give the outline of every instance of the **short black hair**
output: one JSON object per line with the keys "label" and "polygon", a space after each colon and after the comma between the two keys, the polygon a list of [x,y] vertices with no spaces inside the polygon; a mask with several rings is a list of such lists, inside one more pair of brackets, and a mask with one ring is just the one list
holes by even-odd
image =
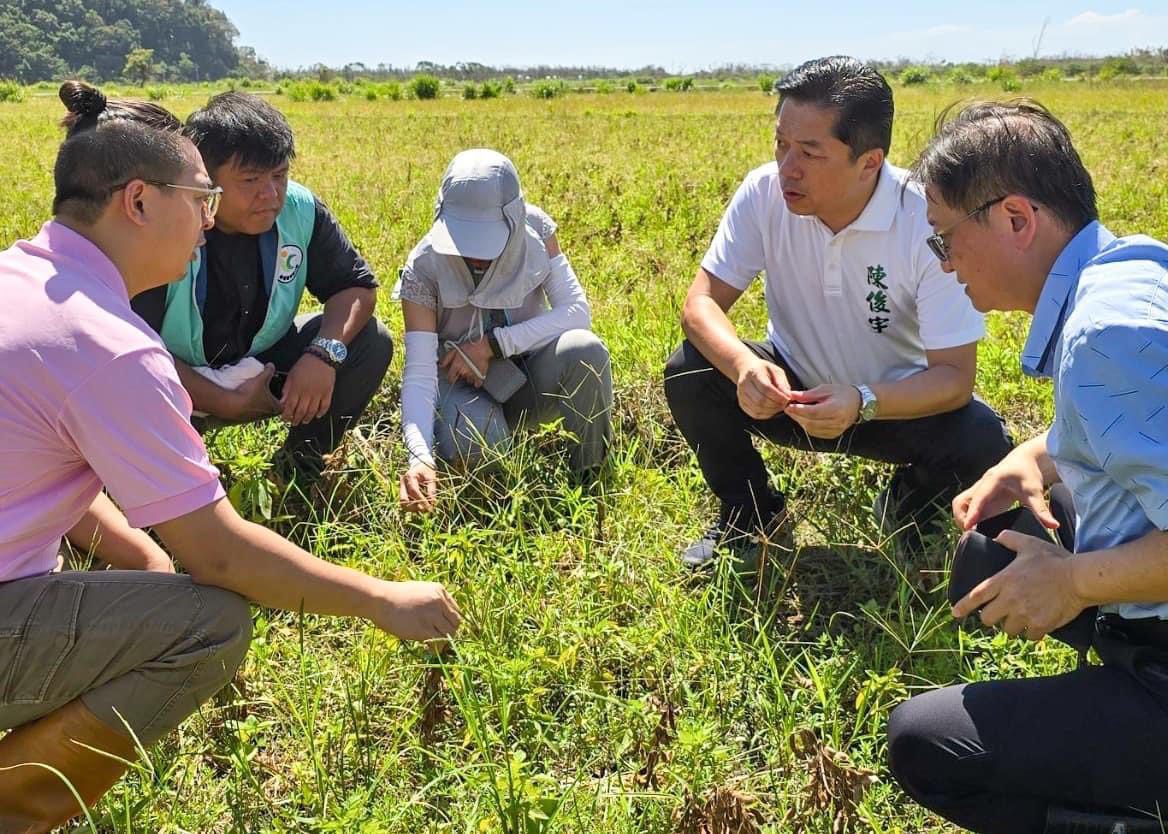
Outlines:
{"label": "short black hair", "polygon": [[778,110],[787,99],[836,110],[834,136],[850,147],[852,160],[867,151],[878,148],[887,155],[890,150],[894,109],[892,89],[883,76],[872,67],[848,56],[833,56],[807,61],[794,69],[775,84],[775,89],[779,94]]}
{"label": "short black hair", "polygon": [[1009,194],[1022,194],[1047,208],[1073,234],[1098,218],[1095,189],[1065,125],[1038,102],[1024,98],[1003,102],[974,102],[949,108],[938,117],[935,134],[912,167],[912,176],[927,188],[931,188],[946,205],[960,212],[972,212],[979,206]]}
{"label": "short black hair", "polygon": [[230,91],[214,95],[202,109],[194,111],[187,119],[183,131],[197,146],[209,171],[213,172],[222,165],[233,160],[241,167],[265,169],[277,168],[295,157],[293,133],[285,117],[275,108],[259,97],[248,93]]}
{"label": "short black hair", "polygon": [[87,224],[95,223],[116,190],[134,179],[175,182],[191,164],[186,152],[190,145],[180,133],[178,120],[162,108],[142,102],[110,102],[99,90],[81,82],[65,82],[58,93],[69,112],[63,121],[68,134],[59,149],[54,168],[55,193],[52,213],[68,216]]}

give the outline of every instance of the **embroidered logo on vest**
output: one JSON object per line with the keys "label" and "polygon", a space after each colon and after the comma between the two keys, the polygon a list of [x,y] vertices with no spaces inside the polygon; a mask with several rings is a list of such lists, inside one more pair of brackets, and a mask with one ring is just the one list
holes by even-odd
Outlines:
{"label": "embroidered logo on vest", "polygon": [[280,283],[288,283],[293,280],[303,260],[303,250],[295,244],[284,244],[277,253],[276,274],[276,280]]}

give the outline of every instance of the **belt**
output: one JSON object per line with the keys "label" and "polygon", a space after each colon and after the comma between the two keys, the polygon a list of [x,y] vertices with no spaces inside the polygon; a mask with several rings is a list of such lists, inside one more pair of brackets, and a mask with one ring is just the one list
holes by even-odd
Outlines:
{"label": "belt", "polygon": [[1101,614],[1096,621],[1096,631],[1103,635],[1119,639],[1131,645],[1168,649],[1168,621],[1156,617],[1142,618],[1126,618],[1114,613]]}

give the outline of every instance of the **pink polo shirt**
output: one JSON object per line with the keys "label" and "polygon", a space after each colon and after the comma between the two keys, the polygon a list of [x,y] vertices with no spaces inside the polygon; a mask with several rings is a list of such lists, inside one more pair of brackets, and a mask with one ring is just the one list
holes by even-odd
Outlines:
{"label": "pink polo shirt", "polygon": [[114,264],[90,241],[59,223],[49,221],[32,241],[20,241],[0,255],[0,582],[42,574],[53,570],[62,536],[78,522],[104,486],[136,528],[175,519],[220,499],[225,494],[198,434],[190,425],[191,401],[161,340],[131,309],[126,288]]}

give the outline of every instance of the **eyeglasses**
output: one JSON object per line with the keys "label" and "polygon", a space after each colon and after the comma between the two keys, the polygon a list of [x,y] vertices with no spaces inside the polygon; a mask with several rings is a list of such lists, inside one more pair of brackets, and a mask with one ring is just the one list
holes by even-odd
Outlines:
{"label": "eyeglasses", "polygon": [[950,259],[950,250],[943,236],[950,233],[962,223],[1005,199],[1009,195],[1003,195],[979,206],[941,232],[935,232],[926,239],[926,243],[931,251],[940,261],[945,262]]}
{"label": "eyeglasses", "polygon": [[204,211],[208,219],[214,219],[222,198],[223,188],[218,186],[209,188],[205,187],[184,185],[152,180],[143,181],[156,186],[201,193]]}
{"label": "eyeglasses", "polygon": [[219,186],[209,188],[197,186],[191,186],[147,180],[148,183],[161,187],[190,191],[202,194],[202,200],[205,213],[209,219],[214,219],[221,201],[223,193],[223,188]]}
{"label": "eyeglasses", "polygon": [[[208,187],[184,185],[149,179],[141,179],[146,183],[155,186],[195,192],[201,194],[204,212],[207,218],[213,220],[220,204],[224,188],[217,186],[208,188]],[[128,187],[129,181],[110,188],[109,194]]]}

